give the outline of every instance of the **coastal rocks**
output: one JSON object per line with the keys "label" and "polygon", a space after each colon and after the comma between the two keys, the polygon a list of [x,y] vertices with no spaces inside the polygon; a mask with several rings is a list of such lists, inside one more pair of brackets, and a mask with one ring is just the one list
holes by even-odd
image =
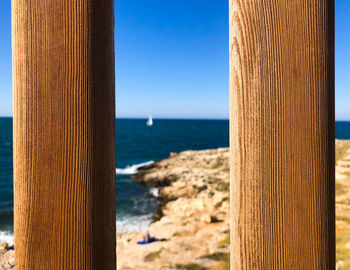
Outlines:
{"label": "coastal rocks", "polygon": [[171,152],[169,156],[171,157],[175,157],[177,154],[178,153],[172,152]]}
{"label": "coastal rocks", "polygon": [[200,218],[201,222],[207,223],[211,223],[215,221],[216,219],[217,218],[209,214],[204,214],[201,218],[201,220]]}
{"label": "coastal rocks", "polygon": [[6,243],[2,243],[0,246],[0,251],[1,253],[5,253],[6,252],[8,248],[8,244]]}
{"label": "coastal rocks", "polygon": [[[118,249],[118,269],[126,269],[127,265],[131,269],[215,269],[220,270],[229,269],[229,215],[230,211],[229,180],[229,150],[223,148],[215,150],[195,151],[188,151],[172,155],[168,159],[156,162],[152,168],[142,168],[140,174],[135,175],[135,179],[149,186],[160,186],[159,197],[161,201],[161,218],[150,225],[149,229],[152,235],[166,238],[166,241],[158,243],[152,247],[135,247],[134,243],[141,238],[135,237],[126,245]],[[342,141],[336,140],[337,158],[336,204],[337,214],[337,251],[341,256],[342,260],[337,260],[337,269],[347,269],[350,256],[349,246],[350,238],[350,205],[349,201],[350,193],[350,153],[350,141]],[[131,260],[127,257],[134,252],[142,254],[139,259]]]}
{"label": "coastal rocks", "polygon": [[342,270],[343,269],[350,269],[350,200],[350,169],[349,171],[350,163],[350,141],[342,140],[336,140],[336,182],[335,186],[336,198],[336,228],[337,244],[336,248],[337,256],[337,264],[336,269]]}
{"label": "coastal rocks", "polygon": [[[205,269],[221,269],[211,267],[217,267],[223,262],[203,257],[219,252],[230,253],[227,246],[220,246],[221,242],[229,237],[229,188],[229,165],[228,161],[229,153],[228,149],[223,148],[214,150],[194,151],[187,151],[176,154],[171,154],[168,159],[158,161],[147,167],[140,168],[139,172],[133,176],[134,179],[150,187],[159,187],[158,197],[160,201],[160,208],[157,213],[157,218],[149,227],[150,235],[164,240],[144,246],[139,246],[135,243],[142,238],[142,234],[134,235],[129,242],[123,241],[126,236],[118,236],[117,242],[118,246],[117,254],[118,260],[118,269],[193,269]],[[222,265],[227,265],[227,261]]]}
{"label": "coastal rocks", "polygon": [[15,269],[14,254],[14,250],[7,250],[3,248],[1,248],[0,253],[0,270],[4,270]]}
{"label": "coastal rocks", "polygon": [[2,243],[0,246],[0,270],[10,269],[14,269],[14,253],[13,246],[10,246],[6,243]]}
{"label": "coastal rocks", "polygon": [[[228,269],[230,236],[229,221],[230,206],[229,191],[229,149],[216,149],[218,150],[188,151],[173,155],[167,159],[142,168],[134,178],[151,187],[159,187],[159,195],[160,202],[159,217],[149,227],[149,231],[152,236],[162,240],[145,246],[137,245],[137,241],[142,240],[143,233],[126,233],[117,235],[117,270],[132,270],[136,269],[149,270],[199,269],[224,270]],[[347,161],[350,147],[350,141],[336,141],[337,157],[336,203],[337,223],[337,252],[338,256],[337,269],[349,269],[350,248],[350,174],[340,174],[339,169],[349,166],[342,161]],[[0,269],[14,269],[14,251],[3,249],[0,253]]]}

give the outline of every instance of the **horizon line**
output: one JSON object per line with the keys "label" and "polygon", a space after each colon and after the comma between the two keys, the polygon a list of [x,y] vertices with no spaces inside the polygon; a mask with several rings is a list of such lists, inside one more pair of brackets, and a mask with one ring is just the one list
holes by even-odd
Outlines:
{"label": "horizon line", "polygon": [[[225,121],[226,119],[228,122],[229,118],[200,118],[192,117],[194,118],[188,117],[153,117],[153,120],[221,120]],[[117,117],[114,119],[119,120],[144,120],[149,118],[147,117]],[[13,116],[1,116],[0,114],[0,118],[13,118]]]}
{"label": "horizon line", "polygon": [[[229,121],[229,118],[209,118],[183,117],[153,117],[153,120],[208,120],[219,121],[217,120],[224,121]],[[119,120],[142,120],[149,119],[146,117],[117,117],[114,119]],[[350,119],[346,120],[342,119],[335,119],[335,122],[350,122]],[[0,115],[0,118],[13,118],[13,116],[10,116]]]}

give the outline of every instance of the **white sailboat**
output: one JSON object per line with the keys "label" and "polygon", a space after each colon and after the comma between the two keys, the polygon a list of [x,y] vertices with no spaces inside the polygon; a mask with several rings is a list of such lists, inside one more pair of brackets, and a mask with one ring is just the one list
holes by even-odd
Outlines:
{"label": "white sailboat", "polygon": [[148,120],[146,124],[148,125],[146,126],[152,126],[153,124],[152,116],[150,114]]}

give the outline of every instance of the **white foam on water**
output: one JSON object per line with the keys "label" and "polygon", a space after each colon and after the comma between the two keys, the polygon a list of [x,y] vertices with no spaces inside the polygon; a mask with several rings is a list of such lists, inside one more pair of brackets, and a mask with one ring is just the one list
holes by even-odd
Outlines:
{"label": "white foam on water", "polygon": [[124,220],[117,220],[116,225],[118,234],[123,233],[138,232],[142,232],[147,230],[150,223],[151,223],[152,219],[152,215],[146,215],[144,216],[133,217],[122,219]]}
{"label": "white foam on water", "polygon": [[[151,223],[152,219],[152,215],[144,215],[146,216],[133,217],[127,218],[116,222],[117,232],[118,233],[119,233],[142,232],[147,230],[150,223]],[[0,231],[0,244],[6,243],[10,246],[14,245],[14,236],[12,232],[6,231]]]}
{"label": "white foam on water", "polygon": [[125,167],[127,168],[116,168],[116,174],[123,175],[131,175],[137,173],[137,170],[140,168],[151,164],[155,162],[153,161],[148,161],[143,163],[137,164],[130,166]]}
{"label": "white foam on water", "polygon": [[0,231],[0,244],[6,243],[10,246],[14,244],[14,237],[12,232],[6,231]]}
{"label": "white foam on water", "polygon": [[[122,220],[117,220],[116,223],[117,233],[124,233],[139,232],[143,232],[147,230],[152,220],[152,214],[147,215],[127,218],[126,218]],[[14,236],[12,232],[6,231],[0,231],[0,244],[6,243],[10,246],[14,246]]]}
{"label": "white foam on water", "polygon": [[154,187],[153,187],[149,189],[149,191],[154,197],[158,197],[159,193],[159,189]]}

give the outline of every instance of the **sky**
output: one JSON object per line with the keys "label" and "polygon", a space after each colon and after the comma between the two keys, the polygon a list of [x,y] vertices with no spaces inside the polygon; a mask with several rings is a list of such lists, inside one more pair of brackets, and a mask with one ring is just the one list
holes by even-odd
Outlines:
{"label": "sky", "polygon": [[[146,118],[150,112],[154,118],[191,118],[228,119],[229,70],[228,23],[228,0],[121,0],[117,0],[115,5],[116,25],[116,85],[117,117]],[[350,53],[348,49],[350,45],[350,0],[335,0],[336,4],[336,120],[350,120]],[[0,116],[12,116],[11,39],[10,0],[0,0]]]}

